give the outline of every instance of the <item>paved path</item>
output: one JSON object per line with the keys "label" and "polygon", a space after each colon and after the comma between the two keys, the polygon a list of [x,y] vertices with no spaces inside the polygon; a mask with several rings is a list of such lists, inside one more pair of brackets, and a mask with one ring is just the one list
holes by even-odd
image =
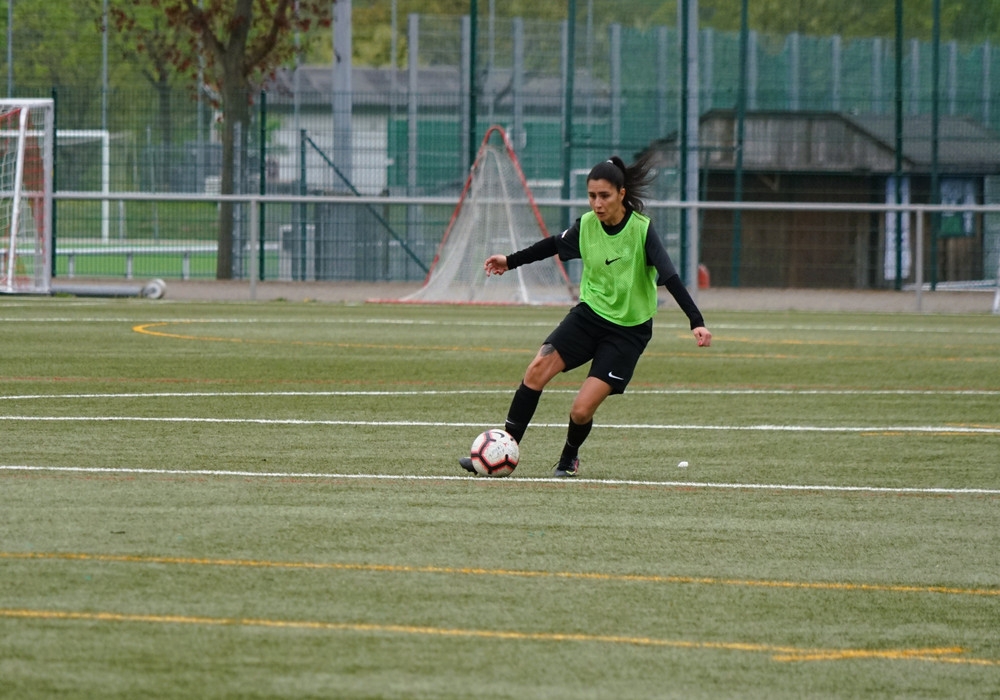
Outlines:
{"label": "paved path", "polygon": [[[993,308],[994,290],[922,292],[918,301],[916,292],[794,289],[749,289],[711,288],[697,291],[696,300],[703,311],[771,311],[794,310],[809,311],[958,313],[989,314]],[[420,283],[294,282],[260,282],[253,287],[246,281],[187,281],[167,280],[165,299],[199,301],[301,301],[359,303],[375,299],[390,300],[399,299],[420,287]],[[85,287],[90,284],[106,287],[116,285],[115,280],[88,281],[74,280],[74,286]],[[124,286],[140,287],[142,282],[120,283]]]}

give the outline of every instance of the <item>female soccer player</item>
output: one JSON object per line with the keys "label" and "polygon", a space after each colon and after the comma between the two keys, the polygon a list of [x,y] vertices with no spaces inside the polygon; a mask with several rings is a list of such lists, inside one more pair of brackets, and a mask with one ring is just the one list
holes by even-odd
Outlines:
{"label": "female soccer player", "polygon": [[[572,404],[565,444],[554,470],[554,477],[575,477],[581,468],[577,452],[590,433],[597,408],[609,395],[623,393],[652,334],[652,318],[657,308],[657,283],[665,285],[687,317],[698,346],[709,346],[712,337],[697,306],[686,289],[649,218],[643,214],[645,192],[653,177],[647,160],[641,159],[629,167],[617,156],[594,166],[586,179],[590,210],[558,237],[548,237],[510,255],[492,255],[483,263],[486,275],[501,275],[518,267],[559,254],[561,260],[581,259],[583,264],[578,303],[545,340],[526,371],[510,405],[504,428],[520,443],[536,409],[543,389],[556,375],[591,362],[590,369]],[[470,457],[459,459],[464,470],[474,471]]]}

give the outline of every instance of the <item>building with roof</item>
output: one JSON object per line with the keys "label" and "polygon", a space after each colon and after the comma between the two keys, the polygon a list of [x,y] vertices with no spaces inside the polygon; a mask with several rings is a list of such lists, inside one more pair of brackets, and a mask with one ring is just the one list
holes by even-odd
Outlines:
{"label": "building with roof", "polygon": [[[709,268],[714,284],[777,287],[867,288],[885,286],[895,281],[894,250],[895,215],[849,211],[741,211],[739,223],[732,211],[704,211],[701,222],[701,261]],[[896,162],[895,125],[892,115],[862,115],[828,112],[758,111],[745,115],[742,166],[742,202],[894,203]],[[951,117],[939,118],[937,154],[934,158],[931,117],[916,114],[903,119],[901,159],[902,203],[932,203],[931,184],[937,178],[940,203],[971,204],[1000,202],[1000,136],[970,119]],[[981,280],[997,268],[983,253],[998,248],[997,218],[957,210],[953,214],[925,220],[924,280]],[[737,201],[737,122],[733,110],[714,110],[701,116],[699,132],[699,170],[701,199],[709,201]],[[650,145],[660,168],[676,168],[679,162],[677,133]],[[915,278],[907,248],[912,235],[904,217],[904,280]],[[931,232],[936,224],[939,245],[936,261],[931,253]]]}

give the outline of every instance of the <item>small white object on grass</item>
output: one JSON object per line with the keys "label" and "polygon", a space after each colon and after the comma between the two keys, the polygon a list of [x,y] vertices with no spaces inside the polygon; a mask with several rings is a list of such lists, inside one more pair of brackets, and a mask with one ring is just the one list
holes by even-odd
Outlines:
{"label": "small white object on grass", "polygon": [[686,461],[680,461],[677,466],[680,468],[685,468],[689,466],[689,463]]}

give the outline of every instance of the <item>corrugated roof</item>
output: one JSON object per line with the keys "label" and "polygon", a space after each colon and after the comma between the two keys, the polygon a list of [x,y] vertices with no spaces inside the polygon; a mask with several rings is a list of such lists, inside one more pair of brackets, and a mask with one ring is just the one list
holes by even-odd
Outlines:
{"label": "corrugated roof", "polygon": [[[745,116],[744,169],[774,172],[819,172],[838,173],[867,172],[889,174],[894,173],[896,144],[894,115],[874,114],[863,115],[828,112],[752,111]],[[1000,173],[1000,136],[974,120],[962,117],[944,116],[938,122],[938,171],[943,174],[983,175]],[[734,166],[736,113],[732,110],[713,110],[701,116],[699,147],[711,169],[730,169]],[[904,172],[930,173],[932,165],[932,121],[929,115],[904,116],[902,134],[902,159]],[[656,141],[645,150],[658,150],[664,163],[675,160],[679,134],[673,132],[665,138]]]}
{"label": "corrugated roof", "polygon": [[[940,118],[938,124],[938,165],[943,169],[959,168],[966,172],[973,170],[977,172],[1000,172],[1000,137],[988,128],[968,118],[946,116]],[[932,162],[932,119],[930,115],[903,116],[902,125],[902,150],[905,158],[921,169],[929,169]],[[855,115],[845,114],[840,116],[890,149],[895,151],[895,117],[891,115]]]}
{"label": "corrugated roof", "polygon": [[[389,107],[395,94],[395,105],[405,104],[409,97],[409,75],[407,69],[353,67],[351,77],[355,107]],[[454,66],[430,66],[419,68],[417,74],[417,91],[423,105],[455,110],[459,106],[463,91],[461,70]],[[561,77],[556,76],[528,74],[524,76],[522,96],[525,110],[535,113],[542,112],[559,114],[563,105],[563,90]],[[331,66],[302,66],[299,70],[300,104],[328,104],[333,91],[333,72]],[[496,69],[489,72],[480,88],[484,100],[490,98],[495,100],[494,108],[510,110],[512,103],[512,75],[510,69]],[[295,76],[293,70],[281,70],[267,87],[270,105],[290,105],[295,88]],[[607,85],[588,76],[585,70],[579,69],[574,79],[577,94],[591,94],[598,99],[606,99],[609,93]]]}

